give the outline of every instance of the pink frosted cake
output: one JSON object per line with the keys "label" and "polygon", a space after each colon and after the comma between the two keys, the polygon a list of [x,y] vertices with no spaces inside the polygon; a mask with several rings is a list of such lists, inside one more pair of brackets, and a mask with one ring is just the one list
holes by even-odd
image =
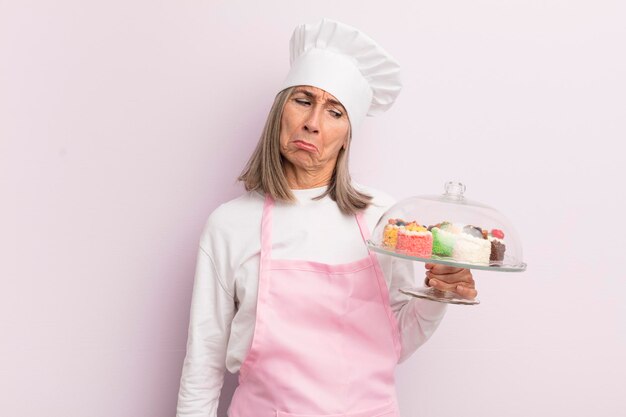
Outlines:
{"label": "pink frosted cake", "polygon": [[433,240],[432,233],[424,227],[420,226],[416,222],[411,222],[403,228],[399,228],[397,238],[396,250],[407,255],[417,257],[428,258],[431,256],[433,244]]}

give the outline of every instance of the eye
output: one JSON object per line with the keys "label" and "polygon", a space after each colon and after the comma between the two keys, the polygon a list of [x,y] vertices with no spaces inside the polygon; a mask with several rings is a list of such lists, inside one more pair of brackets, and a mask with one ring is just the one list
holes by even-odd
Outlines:
{"label": "eye", "polygon": [[342,115],[343,114],[339,112],[334,110],[330,110],[330,113],[336,118],[340,118]]}
{"label": "eye", "polygon": [[304,99],[300,99],[296,98],[297,99],[294,99],[297,103],[303,105],[307,105],[311,103],[309,101]]}

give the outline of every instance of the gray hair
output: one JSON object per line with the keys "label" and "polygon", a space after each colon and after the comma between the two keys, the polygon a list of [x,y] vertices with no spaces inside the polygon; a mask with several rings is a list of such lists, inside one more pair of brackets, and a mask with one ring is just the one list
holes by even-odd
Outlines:
{"label": "gray hair", "polygon": [[[296,87],[285,88],[277,94],[268,116],[257,146],[237,180],[243,181],[246,191],[256,190],[268,194],[276,200],[295,203],[296,199],[291,191],[284,173],[284,158],[280,151],[280,132],[282,115],[285,104]],[[341,212],[348,215],[352,215],[367,208],[371,204],[372,196],[362,193],[353,187],[348,167],[348,159],[352,136],[351,128],[349,128],[347,146],[340,149],[328,188],[324,193],[314,198],[316,200],[322,199],[327,195],[336,202]]]}

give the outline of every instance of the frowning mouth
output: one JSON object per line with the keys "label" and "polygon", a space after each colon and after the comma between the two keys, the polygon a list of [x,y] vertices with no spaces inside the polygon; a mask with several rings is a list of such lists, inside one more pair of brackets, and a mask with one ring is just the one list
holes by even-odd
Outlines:
{"label": "frowning mouth", "polygon": [[305,141],[301,140],[297,140],[293,142],[298,148],[312,152],[317,152],[317,147],[314,145]]}

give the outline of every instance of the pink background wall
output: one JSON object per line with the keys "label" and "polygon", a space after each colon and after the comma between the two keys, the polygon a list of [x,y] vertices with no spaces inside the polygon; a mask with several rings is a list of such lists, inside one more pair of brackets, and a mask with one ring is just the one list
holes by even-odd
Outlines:
{"label": "pink background wall", "polygon": [[[173,417],[186,339],[197,243],[207,215],[219,204],[242,192],[234,180],[253,148],[276,90],[288,69],[288,41],[295,24],[331,17],[362,29],[394,54],[403,66],[405,87],[394,107],[384,116],[368,120],[353,147],[352,168],[355,179],[400,197],[441,192],[445,180],[460,178],[468,185],[467,196],[498,208],[514,222],[523,240],[528,271],[524,275],[475,271],[482,304],[477,307],[452,306],[440,329],[426,345],[398,369],[398,388],[403,416],[618,416],[626,407],[624,396],[626,333],[623,215],[626,208],[623,181],[626,101],[625,6],[620,1],[440,1],[436,2],[324,1],[170,1],[0,1],[0,415],[24,417]],[[235,378],[229,377],[223,396],[228,399]]]}

